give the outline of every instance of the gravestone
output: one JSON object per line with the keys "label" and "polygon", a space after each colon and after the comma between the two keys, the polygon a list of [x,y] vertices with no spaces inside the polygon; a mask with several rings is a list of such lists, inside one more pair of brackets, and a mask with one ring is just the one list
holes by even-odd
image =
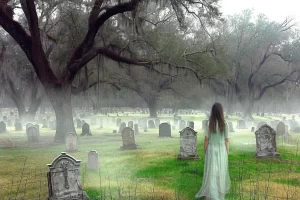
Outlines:
{"label": "gravestone", "polygon": [[77,128],[82,128],[82,121],[80,119],[76,119]]}
{"label": "gravestone", "polygon": [[76,133],[70,132],[68,134],[67,132],[65,139],[66,147],[66,151],[69,152],[77,152],[78,150],[77,140],[78,138]]}
{"label": "gravestone", "polygon": [[261,117],[265,117],[265,114],[263,113],[262,112]]}
{"label": "gravestone", "polygon": [[293,120],[288,120],[289,124],[290,130],[293,130],[299,127],[299,123],[297,121]]}
{"label": "gravestone", "polygon": [[180,132],[180,152],[178,156],[179,161],[180,160],[187,159],[200,159],[200,158],[197,152],[197,132],[195,132],[192,128],[188,127],[187,127],[181,131]]}
{"label": "gravestone", "polygon": [[202,130],[206,130],[207,129],[209,120],[203,120],[202,123]]}
{"label": "gravestone", "polygon": [[119,133],[122,133],[123,129],[126,127],[126,123],[124,122],[123,121],[120,125],[119,129]]}
{"label": "gravestone", "polygon": [[113,134],[116,134],[117,132],[117,130],[113,130]]}
{"label": "gravestone", "polygon": [[6,122],[7,122],[8,118],[7,116],[3,116],[3,121]]}
{"label": "gravestone", "polygon": [[48,124],[47,119],[43,119],[43,124],[42,128],[48,128]]}
{"label": "gravestone", "polygon": [[261,126],[260,127],[255,133],[256,139],[256,152],[255,157],[258,158],[276,158],[280,157],[280,154],[277,152],[275,151],[277,150],[276,145],[276,133],[269,125],[265,124]]}
{"label": "gravestone", "polygon": [[179,129],[183,129],[186,128],[187,125],[186,122],[187,121],[181,120],[179,125]]}
{"label": "gravestone", "polygon": [[128,124],[128,128],[129,126],[132,130],[133,128],[133,121],[129,121]]}
{"label": "gravestone", "polygon": [[49,122],[49,128],[52,130],[56,130],[56,120],[53,120]]}
{"label": "gravestone", "polygon": [[255,131],[255,127],[252,127],[251,130],[251,132],[254,132]]}
{"label": "gravestone", "polygon": [[82,189],[80,174],[80,161],[69,155],[64,152],[63,151],[60,155],[53,160],[52,164],[48,164],[49,170],[51,170],[47,173],[48,183],[48,200],[88,200],[90,199],[87,195]]}
{"label": "gravestone", "polygon": [[26,126],[26,132],[28,128],[34,125],[31,123],[27,123]]}
{"label": "gravestone", "polygon": [[159,125],[159,137],[171,137],[171,128],[170,124],[166,123],[163,123]]}
{"label": "gravestone", "polygon": [[9,119],[7,121],[7,126],[10,127],[12,126],[12,121],[13,120]]}
{"label": "gravestone", "polygon": [[0,124],[0,134],[7,132],[6,125],[7,124],[3,121],[1,121]]}
{"label": "gravestone", "polygon": [[123,146],[120,147],[120,150],[128,150],[139,149],[139,147],[140,146],[136,145],[135,140],[135,135],[133,130],[129,127],[125,127],[122,132],[122,136]]}
{"label": "gravestone", "polygon": [[10,111],[10,116],[14,116],[14,112],[12,111]]}
{"label": "gravestone", "polygon": [[91,125],[93,125],[91,126],[96,125],[96,118],[92,118],[91,121]]}
{"label": "gravestone", "polygon": [[283,136],[286,131],[286,128],[284,123],[283,122],[279,122],[277,125],[276,130],[277,136]]}
{"label": "gravestone", "polygon": [[237,128],[240,129],[246,129],[246,124],[244,120],[238,120],[237,123]]}
{"label": "gravestone", "polygon": [[19,122],[18,121],[15,125],[15,131],[22,131],[23,129],[22,128],[22,124]]}
{"label": "gravestone", "polygon": [[93,150],[88,153],[88,158],[87,169],[94,170],[98,170],[99,168],[98,158],[98,154],[96,150]]}
{"label": "gravestone", "polygon": [[30,143],[38,143],[39,141],[39,130],[34,126],[30,126],[29,128],[28,126],[26,133],[27,131],[27,136],[29,144]]}
{"label": "gravestone", "polygon": [[193,129],[194,129],[194,122],[192,121],[189,122],[189,127]]}
{"label": "gravestone", "polygon": [[160,122],[159,118],[158,120],[157,118],[155,121],[155,127],[158,128],[159,128]]}
{"label": "gravestone", "polygon": [[229,132],[235,132],[233,128],[233,124],[230,120],[229,122],[227,122],[229,130]]}
{"label": "gravestone", "polygon": [[119,118],[117,118],[116,125],[116,127],[120,127],[122,120]]}
{"label": "gravestone", "polygon": [[92,136],[90,129],[90,126],[86,123],[85,122],[82,126],[82,131],[81,136]]}
{"label": "gravestone", "polygon": [[136,135],[140,134],[138,124],[134,124],[134,131]]}
{"label": "gravestone", "polygon": [[103,119],[101,117],[100,122],[100,129],[104,128],[103,127]]}
{"label": "gravestone", "polygon": [[152,128],[151,129],[155,128],[155,125],[153,120],[149,120],[148,123],[148,128]]}
{"label": "gravestone", "polygon": [[264,122],[261,122],[257,125],[256,130],[257,130],[263,125],[267,125],[267,123],[263,121]]}

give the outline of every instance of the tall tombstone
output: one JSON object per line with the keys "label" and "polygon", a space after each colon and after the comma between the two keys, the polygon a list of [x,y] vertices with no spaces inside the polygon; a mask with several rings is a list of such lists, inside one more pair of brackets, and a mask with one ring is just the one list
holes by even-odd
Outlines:
{"label": "tall tombstone", "polygon": [[1,121],[0,124],[0,134],[7,132],[6,125],[7,124],[3,121]]}
{"label": "tall tombstone", "polygon": [[13,125],[12,121],[13,120],[9,119],[7,121],[7,126],[10,127]]}
{"label": "tall tombstone", "polygon": [[14,116],[14,112],[12,111],[10,111],[10,116]]}
{"label": "tall tombstone", "polygon": [[160,123],[160,119],[155,119],[155,127],[158,128],[159,128]]}
{"label": "tall tombstone", "polygon": [[180,120],[179,129],[183,129],[186,128],[187,125],[185,120]]}
{"label": "tall tombstone", "polygon": [[206,130],[207,129],[209,120],[203,120],[202,123],[202,130]]}
{"label": "tall tombstone", "polygon": [[29,144],[30,143],[38,143],[39,141],[39,130],[34,126],[30,126],[29,128],[28,126],[26,133],[27,131],[27,136]]}
{"label": "tall tombstone", "polygon": [[197,132],[195,132],[192,128],[188,127],[187,127],[180,131],[180,152],[178,156],[179,161],[180,160],[187,159],[200,159],[200,158],[197,152]]}
{"label": "tall tombstone", "polygon": [[229,132],[235,132],[233,128],[233,123],[230,121],[227,122],[229,128]]}
{"label": "tall tombstone", "polygon": [[15,131],[22,131],[23,130],[22,125],[20,122],[17,122],[15,125]]}
{"label": "tall tombstone", "polygon": [[87,169],[93,170],[97,170],[99,169],[98,156],[99,158],[97,151],[95,150],[93,150],[88,153],[88,158]]}
{"label": "tall tombstone", "polygon": [[42,128],[48,128],[48,124],[47,119],[43,119],[43,124]]}
{"label": "tall tombstone", "polygon": [[82,121],[80,119],[76,119],[76,122],[77,128],[82,128]]}
{"label": "tall tombstone", "polygon": [[27,123],[26,126],[26,132],[28,128],[34,125],[31,123]]}
{"label": "tall tombstone", "polygon": [[120,147],[120,150],[128,150],[139,149],[139,147],[135,142],[135,135],[133,130],[129,127],[125,127],[122,132],[122,138],[123,146]]}
{"label": "tall tombstone", "polygon": [[128,128],[129,126],[132,130],[133,128],[133,121],[129,121],[128,124]]}
{"label": "tall tombstone", "polygon": [[166,123],[161,123],[159,126],[159,137],[171,137],[171,128],[170,124]]}
{"label": "tall tombstone", "polygon": [[85,122],[82,126],[82,131],[81,136],[92,136],[90,129],[90,126],[86,123]]}
{"label": "tall tombstone", "polygon": [[134,124],[134,131],[136,135],[140,134],[139,129],[139,128],[138,124]]}
{"label": "tall tombstone", "polygon": [[276,130],[277,136],[283,136],[286,131],[285,124],[283,122],[279,122],[277,125]]}
{"label": "tall tombstone", "polygon": [[190,120],[188,128],[189,127],[193,129],[194,129],[194,123],[195,122],[191,121]]}
{"label": "tall tombstone", "polygon": [[153,120],[149,120],[148,123],[148,128],[152,128],[151,129],[155,128],[155,125]]}
{"label": "tall tombstone", "polygon": [[116,125],[118,127],[120,127],[122,120],[119,118],[117,118]]}
{"label": "tall tombstone", "polygon": [[104,119],[100,118],[100,129],[104,128],[103,127],[103,120]]}
{"label": "tall tombstone", "polygon": [[119,133],[122,133],[123,129],[126,127],[126,123],[124,122],[123,121],[120,125],[119,129]]}
{"label": "tall tombstone", "polygon": [[8,118],[7,116],[3,116],[3,121],[6,122],[7,122]]}
{"label": "tall tombstone", "polygon": [[73,132],[69,132],[68,134],[67,132],[65,139],[66,147],[66,151],[69,152],[76,152],[78,151],[77,138],[78,140],[77,134]]}
{"label": "tall tombstone", "polygon": [[280,153],[276,152],[277,149],[276,144],[276,133],[269,125],[265,124],[264,124],[255,132],[256,140],[256,152],[255,157],[258,158],[276,158],[280,157]]}
{"label": "tall tombstone", "polygon": [[237,128],[240,129],[246,129],[247,127],[246,128],[246,124],[245,120],[238,120],[237,123]]}
{"label": "tall tombstone", "polygon": [[87,194],[83,191],[81,183],[80,170],[80,165],[81,161],[77,160],[73,157],[64,152],[63,151],[60,155],[53,160],[52,164],[48,164],[49,170],[47,174],[48,182],[48,200],[65,200],[69,199],[76,200],[88,200],[90,199]]}

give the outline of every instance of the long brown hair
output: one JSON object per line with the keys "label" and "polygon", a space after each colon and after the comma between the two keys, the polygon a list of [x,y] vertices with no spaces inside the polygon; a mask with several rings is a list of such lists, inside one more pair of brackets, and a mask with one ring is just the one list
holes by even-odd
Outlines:
{"label": "long brown hair", "polygon": [[218,126],[221,133],[224,133],[225,131],[225,123],[223,109],[221,104],[219,103],[215,103],[212,108],[211,111],[209,122],[209,132],[212,133],[216,133],[216,126],[218,122]]}

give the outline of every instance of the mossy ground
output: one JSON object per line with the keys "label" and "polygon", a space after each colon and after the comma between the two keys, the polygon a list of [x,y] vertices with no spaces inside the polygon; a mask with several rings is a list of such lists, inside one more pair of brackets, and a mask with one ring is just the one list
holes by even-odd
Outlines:
{"label": "mossy ground", "polygon": [[[180,161],[176,159],[179,152],[180,140],[178,130],[172,130],[172,138],[158,138],[158,129],[150,129],[146,132],[136,136],[136,143],[142,148],[138,150],[120,151],[119,149],[122,144],[121,135],[111,133],[117,127],[108,127],[104,123],[105,129],[98,129],[99,125],[91,127],[93,137],[81,137],[79,143],[79,152],[70,154],[81,161],[81,180],[84,189],[92,199],[193,199],[200,188],[202,180],[204,160],[203,147],[203,132],[201,128],[201,121],[205,115],[185,115],[184,120],[195,120],[195,129],[198,133],[198,152],[201,158],[200,160]],[[232,183],[231,190],[225,199],[300,199],[300,149],[297,144],[300,138],[296,133],[291,133],[293,137],[293,144],[284,144],[280,138],[277,145],[282,158],[281,160],[275,159],[257,159],[253,157],[256,151],[254,134],[248,130],[238,130],[230,135],[230,152],[229,159],[230,175]],[[15,142],[15,149],[0,149],[0,199],[47,199],[47,179],[46,174],[48,170],[47,166],[60,152],[65,151],[65,145],[53,145],[54,130],[40,128],[41,132],[41,143],[32,146],[28,145],[25,131],[16,132],[12,126],[6,134],[0,135],[0,141],[10,138]],[[100,171],[90,171],[86,169],[88,154],[89,150],[98,150]],[[161,122],[171,120],[170,116],[160,116]],[[256,120],[267,121],[271,118],[260,118]],[[232,116],[231,119],[235,125],[237,118]],[[144,116],[133,116],[137,118]],[[125,117],[120,117],[127,121]],[[81,132],[78,128],[77,133]]]}

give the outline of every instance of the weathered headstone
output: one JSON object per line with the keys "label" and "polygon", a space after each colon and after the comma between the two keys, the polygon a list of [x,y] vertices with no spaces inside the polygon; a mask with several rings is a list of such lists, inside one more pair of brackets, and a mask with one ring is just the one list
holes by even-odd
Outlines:
{"label": "weathered headstone", "polygon": [[35,143],[39,142],[39,130],[34,126],[30,126],[29,128],[28,126],[26,133],[27,131],[27,136],[29,144],[30,143]]}
{"label": "weathered headstone", "polygon": [[48,124],[47,119],[43,119],[43,124],[42,128],[48,128]]}
{"label": "weathered headstone", "polygon": [[3,133],[5,133],[7,131],[6,127],[6,123],[3,121],[1,121],[0,124],[0,134]]}
{"label": "weathered headstone", "polygon": [[87,169],[94,170],[98,170],[99,168],[98,158],[98,154],[96,150],[93,150],[88,153],[88,158]]}
{"label": "weathered headstone", "polygon": [[155,128],[155,125],[153,120],[149,120],[148,123],[148,128],[152,128],[151,129]]}
{"label": "weathered headstone", "polygon": [[277,125],[276,130],[277,136],[281,136],[285,134],[284,133],[286,132],[285,124],[283,122],[279,122]]}
{"label": "weathered headstone", "polygon": [[183,129],[186,128],[187,125],[185,120],[180,120],[179,127],[179,129]]}
{"label": "weathered headstone", "polygon": [[82,126],[82,131],[81,136],[92,136],[90,129],[90,126],[86,123],[85,122]]}
{"label": "weathered headstone", "polygon": [[5,148],[9,149],[14,148],[14,143],[11,139],[7,139],[3,142],[5,143]]}
{"label": "weathered headstone", "polygon": [[20,122],[17,122],[15,125],[15,131],[22,131],[23,130],[22,125]]}
{"label": "weathered headstone", "polygon": [[246,124],[244,120],[238,120],[237,123],[237,128],[240,129],[246,129],[246,127],[247,129]]}
{"label": "weathered headstone", "polygon": [[3,116],[3,121],[6,122],[7,122],[8,118],[7,116]]}
{"label": "weathered headstone", "polygon": [[155,127],[158,128],[160,124],[160,120],[159,119],[155,119]]}
{"label": "weathered headstone", "polygon": [[229,128],[229,132],[235,132],[233,128],[233,123],[230,121],[227,122]]}
{"label": "weathered headstone", "polygon": [[82,121],[80,119],[76,119],[77,128],[82,128]]}
{"label": "weathered headstone", "polygon": [[276,133],[269,125],[265,124],[261,126],[260,127],[255,133],[256,139],[256,153],[255,157],[258,158],[273,158],[280,157],[280,155],[277,151],[276,153],[277,148],[276,145]]}
{"label": "weathered headstone", "polygon": [[261,122],[257,125],[256,130],[258,130],[262,125],[266,125],[267,123],[263,121],[264,122]]}
{"label": "weathered headstone", "polygon": [[120,125],[119,129],[119,133],[122,133],[123,129],[126,127],[126,123],[124,122],[123,121]]}
{"label": "weathered headstone", "polygon": [[129,127],[125,127],[122,132],[122,136],[123,146],[120,147],[120,150],[128,150],[139,149],[139,147],[140,146],[136,145],[135,140],[135,135],[133,130]]}
{"label": "weathered headstone", "polygon": [[159,137],[171,137],[171,128],[170,124],[166,123],[163,123],[159,125]]}
{"label": "weathered headstone", "polygon": [[119,118],[117,118],[116,125],[118,127],[120,127],[122,120]]}
{"label": "weathered headstone", "polygon": [[183,159],[198,159],[200,158],[197,152],[197,132],[195,132],[192,128],[188,127],[187,127],[181,131],[180,132],[180,152],[178,156],[178,159],[182,160]]}
{"label": "weathered headstone", "polygon": [[193,129],[194,129],[194,122],[192,121],[189,122],[189,127]]}
{"label": "weathered headstone", "polygon": [[208,121],[210,120],[203,120],[202,123],[202,130],[206,130],[208,126]]}
{"label": "weathered headstone", "polygon": [[103,119],[101,117],[100,122],[100,129],[104,128],[103,127]]}
{"label": "weathered headstone", "polygon": [[255,131],[255,127],[252,127],[251,130],[251,132],[254,132]]}
{"label": "weathered headstone", "polygon": [[140,134],[139,129],[139,128],[138,124],[134,124],[134,131],[136,135]]}
{"label": "weathered headstone", "polygon": [[132,130],[133,128],[133,121],[129,121],[128,124],[128,128],[129,126]]}
{"label": "weathered headstone", "polygon": [[82,189],[80,177],[80,162],[82,161],[77,160],[73,157],[63,152],[58,157],[53,160],[52,164],[48,164],[49,170],[51,170],[47,173],[48,183],[48,200],[88,200],[90,199],[87,195]]}
{"label": "weathered headstone", "polygon": [[66,151],[69,152],[76,152],[78,151],[77,138],[77,134],[72,132],[68,132],[70,133],[67,133],[65,139],[66,147]]}

